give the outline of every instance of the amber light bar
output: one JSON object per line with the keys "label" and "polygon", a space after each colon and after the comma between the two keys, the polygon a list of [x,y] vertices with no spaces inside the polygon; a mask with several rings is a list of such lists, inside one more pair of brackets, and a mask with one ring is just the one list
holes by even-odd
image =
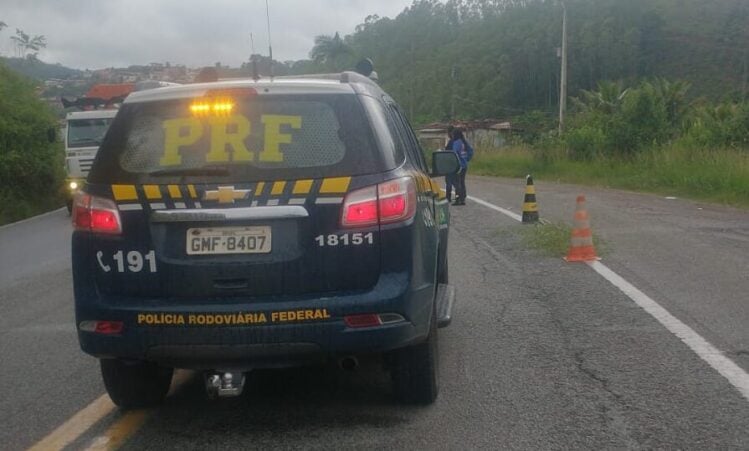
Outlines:
{"label": "amber light bar", "polygon": [[203,100],[194,102],[190,106],[190,110],[193,115],[199,116],[212,114],[219,115],[227,115],[231,113],[234,107],[234,103],[232,101],[224,100],[208,101]]}

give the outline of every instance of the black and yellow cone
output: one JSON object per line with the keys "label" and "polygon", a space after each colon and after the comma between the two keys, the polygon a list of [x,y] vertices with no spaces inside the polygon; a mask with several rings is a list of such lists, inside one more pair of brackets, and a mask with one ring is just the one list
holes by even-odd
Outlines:
{"label": "black and yellow cone", "polygon": [[534,224],[539,222],[539,216],[534,183],[531,175],[527,175],[527,183],[523,206],[522,223],[527,224]]}

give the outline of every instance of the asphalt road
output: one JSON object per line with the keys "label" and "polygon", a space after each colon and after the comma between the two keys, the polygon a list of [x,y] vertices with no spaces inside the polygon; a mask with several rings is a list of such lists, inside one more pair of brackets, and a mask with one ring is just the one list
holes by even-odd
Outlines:
{"label": "asphalt road", "polygon": [[[749,449],[749,402],[735,387],[623,293],[585,265],[567,263],[525,248],[521,235],[522,225],[475,202],[453,210],[450,250],[450,275],[459,292],[453,325],[440,331],[441,395],[431,407],[405,407],[392,402],[387,375],[376,360],[364,361],[356,372],[344,372],[334,367],[254,372],[241,399],[206,401],[200,379],[188,373],[161,409],[126,414],[107,410],[93,426],[70,436],[69,450],[124,443],[124,449],[353,448],[452,449]],[[594,231],[605,239],[610,249],[603,262],[701,335],[745,370],[749,370],[749,276],[749,212],[619,191],[537,183],[542,218],[571,222],[576,193],[587,192]],[[14,450],[34,445],[60,426],[80,422],[80,412],[104,393],[95,360],[80,353],[74,331],[69,260],[69,224],[63,211],[0,230],[0,448]],[[468,194],[518,212],[523,192],[522,181],[471,178]]]}

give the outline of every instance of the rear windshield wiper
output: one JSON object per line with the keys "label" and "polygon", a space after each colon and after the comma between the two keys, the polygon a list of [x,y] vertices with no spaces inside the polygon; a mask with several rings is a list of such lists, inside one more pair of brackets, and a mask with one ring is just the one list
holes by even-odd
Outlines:
{"label": "rear windshield wiper", "polygon": [[226,176],[230,175],[230,171],[224,167],[206,167],[202,168],[194,168],[172,169],[159,170],[150,172],[146,175],[157,177],[166,176]]}

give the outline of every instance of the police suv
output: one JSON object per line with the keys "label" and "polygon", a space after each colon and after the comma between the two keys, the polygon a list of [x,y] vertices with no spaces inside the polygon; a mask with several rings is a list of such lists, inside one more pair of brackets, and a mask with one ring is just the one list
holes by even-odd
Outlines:
{"label": "police suv", "polygon": [[437,397],[437,327],[449,324],[454,294],[448,283],[447,245],[449,218],[448,203],[433,177],[456,172],[460,166],[453,152],[435,152],[429,168],[415,136],[398,105],[371,80],[354,72],[305,78],[219,82],[169,87],[133,93],[124,102],[104,139],[83,190],[76,195],[73,211],[72,255],[77,329],[82,351],[99,358],[104,384],[113,401],[123,409],[153,405],[165,399],[174,368],[203,370],[209,394],[223,397],[241,394],[245,372],[258,368],[297,366],[338,359],[344,367],[355,367],[357,355],[382,354],[392,375],[394,394],[403,402],[430,403]]}

